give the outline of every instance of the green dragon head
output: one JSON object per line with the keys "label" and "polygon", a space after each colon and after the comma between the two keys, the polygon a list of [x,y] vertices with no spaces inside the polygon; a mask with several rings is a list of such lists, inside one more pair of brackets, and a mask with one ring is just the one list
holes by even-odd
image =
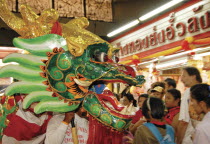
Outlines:
{"label": "green dragon head", "polygon": [[[28,54],[11,54],[2,60],[5,63],[12,62],[16,62],[18,65],[11,64],[0,69],[0,77],[12,77],[18,80],[18,82],[14,82],[6,89],[5,94],[7,97],[18,93],[27,94],[23,102],[23,108],[27,109],[32,103],[36,102],[38,103],[33,110],[38,114],[46,111],[61,112],[65,112],[72,111],[78,108],[81,103],[86,110],[94,117],[105,125],[110,126],[115,129],[120,130],[127,128],[132,116],[122,115],[117,111],[111,109],[104,105],[103,100],[100,96],[93,92],[89,91],[89,86],[97,81],[110,82],[121,82],[136,86],[144,84],[144,76],[135,76],[135,72],[131,67],[122,65],[116,63],[114,55],[118,49],[112,47],[112,45],[85,29],[88,24],[87,18],[82,18],[74,19],[66,24],[62,24],[61,28],[63,32],[62,36],[54,34],[46,34],[50,32],[44,29],[43,30],[41,36],[29,34],[34,32],[27,28],[27,34],[21,32],[21,28],[18,27],[18,31],[22,37],[26,36],[26,38],[15,38],[13,42],[15,46],[28,52]],[[18,19],[25,27],[29,19],[26,17],[29,15],[27,7],[23,7],[23,12],[27,13],[23,19]],[[33,22],[40,22],[40,18],[33,13]],[[46,15],[41,15],[42,19]],[[49,27],[51,22],[53,21],[49,21]],[[44,24],[46,27],[46,20]],[[12,16],[13,19],[17,20]]]}

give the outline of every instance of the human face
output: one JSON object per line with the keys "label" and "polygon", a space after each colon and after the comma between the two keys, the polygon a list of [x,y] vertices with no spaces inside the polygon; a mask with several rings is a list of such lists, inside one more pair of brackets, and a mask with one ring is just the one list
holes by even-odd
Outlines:
{"label": "human face", "polygon": [[181,80],[185,86],[186,87],[191,87],[193,84],[194,79],[195,81],[195,76],[194,75],[190,76],[187,72],[188,71],[183,70],[181,76]]}
{"label": "human face", "polygon": [[163,93],[155,91],[154,91],[152,92],[151,92],[150,96],[155,97],[161,99],[162,99],[163,95]]}
{"label": "human face", "polygon": [[181,99],[177,99],[175,100],[172,94],[167,92],[165,95],[165,105],[167,108],[171,108],[177,106],[178,106],[178,104],[180,100]]}
{"label": "human face", "polygon": [[140,97],[138,103],[139,107],[141,108],[143,104],[143,102],[147,99],[144,97]]}
{"label": "human face", "polygon": [[124,106],[130,105],[131,102],[130,102],[126,96],[123,96],[122,103]]}
{"label": "human face", "polygon": [[172,86],[167,84],[169,83],[165,82],[164,81],[165,85],[165,92],[168,92],[166,91],[175,87]]}
{"label": "human face", "polygon": [[165,90],[166,92],[169,88],[169,86],[167,82],[163,82],[165,83]]}
{"label": "human face", "polygon": [[203,102],[199,102],[195,99],[191,98],[191,104],[193,107],[195,111],[198,115],[202,113],[203,112],[202,108],[201,104],[202,105],[201,103]]}

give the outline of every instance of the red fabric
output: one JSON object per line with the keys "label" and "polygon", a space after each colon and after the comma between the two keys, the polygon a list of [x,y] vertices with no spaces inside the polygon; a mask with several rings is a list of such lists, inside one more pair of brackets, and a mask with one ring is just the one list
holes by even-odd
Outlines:
{"label": "red fabric", "polygon": [[149,122],[157,125],[165,125],[166,123],[165,122],[155,121],[151,121]]}
{"label": "red fabric", "polygon": [[23,96],[25,95],[21,95],[20,93],[20,95],[16,95],[14,96],[16,103],[21,102],[23,102]]}
{"label": "red fabric", "polygon": [[[15,100],[14,97],[10,97],[7,102],[9,105],[13,107],[14,105],[15,107],[16,102],[15,104]],[[5,96],[1,96],[0,99],[0,104],[3,104],[1,105],[5,104],[6,100],[7,97]]]}
{"label": "red fabric", "polygon": [[62,36],[62,29],[61,25],[58,21],[56,22],[55,22],[51,30],[51,34],[57,34]]}
{"label": "red fabric", "polygon": [[121,117],[131,119],[133,118],[133,115],[125,115],[118,112],[114,110],[106,105],[102,98],[103,95],[102,94],[98,94],[97,97],[103,106],[104,107],[107,109],[109,110],[107,111],[109,111],[115,115],[119,117]]}
{"label": "red fabric", "polygon": [[111,105],[116,109],[114,110],[121,111],[125,108],[124,107],[120,107],[117,105],[115,100],[114,99],[115,97],[103,94],[98,94],[99,97],[97,97],[103,101],[107,101],[111,103]]}
{"label": "red fabric", "polygon": [[122,142],[123,132],[119,132],[111,129],[111,128],[108,127],[103,125],[91,116],[89,118],[89,135],[88,139],[87,144],[121,144]]}
{"label": "red fabric", "polygon": [[168,125],[169,124],[170,125],[172,123],[174,116],[180,112],[180,106],[178,106],[173,108],[172,108],[168,110],[168,112],[165,116],[164,118]]}
{"label": "red fabric", "polygon": [[144,117],[143,116],[141,108],[140,110],[138,110],[132,120],[132,124],[134,124],[140,120],[140,118]]}
{"label": "red fabric", "polygon": [[7,116],[7,117],[9,121],[10,121],[8,125],[4,130],[4,135],[15,138],[15,139],[19,141],[26,140],[31,140],[32,138],[45,133],[46,131],[47,125],[49,121],[52,116],[49,113],[48,118],[48,119],[44,121],[43,125],[41,126],[38,125],[33,123],[28,123],[30,122],[26,121],[20,117],[18,116],[14,113],[11,114]]}
{"label": "red fabric", "polygon": [[110,96],[114,96],[114,94],[109,90],[104,90],[102,94],[104,94]]}
{"label": "red fabric", "polygon": [[184,40],[181,45],[183,50],[187,51],[192,49],[190,47],[189,45],[189,42],[186,40]]}
{"label": "red fabric", "polygon": [[7,96],[1,96],[0,99],[0,103],[3,105],[5,103],[6,97]]}

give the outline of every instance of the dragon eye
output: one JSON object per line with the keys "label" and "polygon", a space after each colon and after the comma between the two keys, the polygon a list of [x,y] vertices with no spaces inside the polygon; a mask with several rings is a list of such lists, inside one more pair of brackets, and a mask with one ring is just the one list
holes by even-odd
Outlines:
{"label": "dragon eye", "polygon": [[108,57],[106,53],[104,52],[99,52],[95,54],[94,57],[95,62],[96,61],[103,62],[107,62],[108,61]]}
{"label": "dragon eye", "polygon": [[118,63],[119,62],[119,58],[117,56],[113,56],[112,59],[115,63]]}

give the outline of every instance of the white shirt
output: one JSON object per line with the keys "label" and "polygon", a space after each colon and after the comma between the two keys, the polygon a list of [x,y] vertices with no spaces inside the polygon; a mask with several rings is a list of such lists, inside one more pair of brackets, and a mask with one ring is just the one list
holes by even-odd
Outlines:
{"label": "white shirt", "polygon": [[[64,114],[57,114],[59,115],[54,115],[53,117],[48,124],[47,129],[46,135],[45,144],[73,144],[73,140],[71,130],[71,124],[67,125],[63,123],[62,122],[65,116]],[[77,129],[77,132],[79,144],[86,144],[87,142],[89,129],[88,128],[88,122],[86,119],[79,117],[76,113],[75,116],[75,125]]]}
{"label": "white shirt", "polygon": [[196,126],[195,134],[195,138],[193,142],[193,144],[210,144],[210,112],[208,112],[204,117],[202,121]]}
{"label": "white shirt", "polygon": [[186,130],[185,135],[183,139],[182,144],[191,144],[193,143],[191,138],[195,130],[193,126],[192,127],[192,123],[190,117],[189,110],[190,94],[190,88],[187,88],[181,100],[181,103],[179,116],[179,120],[184,121],[188,123],[188,126]]}
{"label": "white shirt", "polygon": [[[20,117],[26,121],[28,121],[30,123],[36,124],[40,126],[43,124],[46,119],[48,119],[48,115],[44,114],[42,116],[38,117],[36,116],[32,113],[28,111],[23,111],[22,107],[22,103],[21,105],[20,103],[18,111],[17,110],[16,115]],[[12,137],[9,137],[5,135],[3,135],[2,142],[2,144],[43,144],[45,138],[45,134],[41,134],[43,135],[40,135],[36,137],[35,137],[31,140],[27,141],[23,140],[24,141],[19,141]]]}
{"label": "white shirt", "polygon": [[5,135],[3,135],[2,142],[2,144],[43,144],[45,138],[45,134],[42,134],[42,135],[35,137],[31,140],[29,141],[19,141],[12,137],[9,137]]}
{"label": "white shirt", "polygon": [[135,115],[136,111],[138,111],[138,108],[133,106],[133,104],[128,105],[130,106],[125,106],[123,110],[119,112],[122,114],[127,115]]}
{"label": "white shirt", "polygon": [[190,94],[190,88],[187,88],[183,95],[181,99],[181,103],[179,116],[179,120],[186,121],[184,122],[189,122],[190,121],[189,108]]}

